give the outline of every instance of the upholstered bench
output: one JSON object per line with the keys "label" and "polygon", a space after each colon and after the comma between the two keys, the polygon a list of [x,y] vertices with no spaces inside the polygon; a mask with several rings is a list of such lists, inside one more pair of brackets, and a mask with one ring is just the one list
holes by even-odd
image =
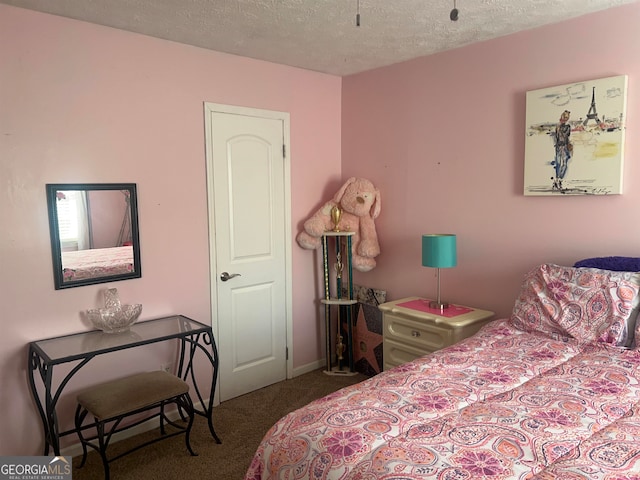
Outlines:
{"label": "upholstered bench", "polygon": [[[75,425],[83,450],[83,456],[80,467],[84,466],[87,456],[87,446],[92,447],[100,454],[104,467],[105,479],[109,479],[109,463],[145,446],[184,433],[186,446],[191,455],[197,455],[192,449],[190,443],[190,434],[194,419],[194,408],[190,398],[188,384],[176,376],[164,371],[153,371],[133,375],[93,386],[82,391],[76,396],[78,404],[75,416]],[[107,457],[106,452],[113,434],[136,426],[158,416],[160,420],[161,436],[141,444],[112,458]],[[176,404],[182,418],[188,424],[182,425],[172,421],[165,415],[165,406],[169,404]],[[121,421],[129,416],[147,412],[157,410],[154,414],[146,416],[120,428]],[[83,432],[94,426],[97,434],[87,438]],[[165,430],[165,422],[171,425],[178,430],[168,434]],[[83,425],[85,419],[90,413],[94,419],[93,423]]]}

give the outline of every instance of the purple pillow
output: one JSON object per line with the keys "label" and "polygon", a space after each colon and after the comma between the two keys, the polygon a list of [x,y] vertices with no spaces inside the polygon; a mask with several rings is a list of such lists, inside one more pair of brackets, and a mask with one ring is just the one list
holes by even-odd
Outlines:
{"label": "purple pillow", "polygon": [[599,257],[586,259],[579,261],[574,264],[574,267],[582,267],[595,268],[613,271],[617,271],[640,272],[640,257],[611,256],[609,257]]}

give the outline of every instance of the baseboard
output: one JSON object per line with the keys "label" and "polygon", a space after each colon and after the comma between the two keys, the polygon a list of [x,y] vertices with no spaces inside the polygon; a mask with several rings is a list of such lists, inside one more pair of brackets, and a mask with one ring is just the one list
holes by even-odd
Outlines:
{"label": "baseboard", "polygon": [[313,362],[293,369],[292,378],[314,371],[321,368],[325,366],[325,359],[320,359]]}

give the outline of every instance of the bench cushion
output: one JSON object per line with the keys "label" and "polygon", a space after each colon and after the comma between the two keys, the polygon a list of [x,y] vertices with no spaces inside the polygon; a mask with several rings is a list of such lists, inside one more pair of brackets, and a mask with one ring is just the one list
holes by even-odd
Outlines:
{"label": "bench cushion", "polygon": [[189,392],[188,384],[176,376],[161,370],[137,374],[90,387],[80,392],[77,396],[78,403],[98,419],[103,420],[119,416]]}

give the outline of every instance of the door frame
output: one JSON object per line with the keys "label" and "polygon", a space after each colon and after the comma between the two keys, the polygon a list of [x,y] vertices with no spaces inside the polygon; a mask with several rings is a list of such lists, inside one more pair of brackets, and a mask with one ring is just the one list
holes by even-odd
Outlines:
{"label": "door frame", "polygon": [[[290,113],[284,112],[208,102],[204,102],[205,126],[205,140],[207,199],[207,218],[209,237],[209,269],[212,327],[215,337],[219,339],[219,321],[217,307],[217,281],[215,277],[217,270],[215,250],[216,246],[216,237],[214,217],[215,210],[213,172],[213,141],[211,115],[215,113],[221,113],[281,120],[283,124],[284,160],[284,175],[283,182],[284,186],[285,220],[284,244],[285,252],[285,301],[287,358],[286,363],[286,378],[291,380],[293,371],[292,280],[292,236],[291,213],[291,177],[290,134]],[[219,403],[219,388],[216,388],[214,403]],[[218,350],[224,349],[224,345],[217,344]]]}

